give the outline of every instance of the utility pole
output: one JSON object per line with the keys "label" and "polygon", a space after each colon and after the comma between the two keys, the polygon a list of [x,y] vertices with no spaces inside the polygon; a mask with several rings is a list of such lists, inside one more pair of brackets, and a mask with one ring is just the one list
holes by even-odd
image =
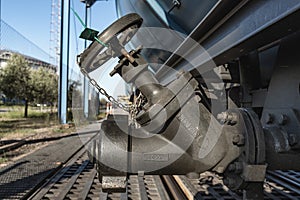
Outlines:
{"label": "utility pole", "polygon": [[59,73],[59,92],[58,113],[61,125],[62,124],[66,124],[67,122],[67,104],[68,82],[69,60],[69,51],[70,29],[70,0],[62,0],[61,3],[61,15],[60,46],[60,52]]}
{"label": "utility pole", "polygon": [[0,1],[0,51],[2,48],[2,4],[1,0]]}
{"label": "utility pole", "polygon": [[[87,119],[89,115],[89,91],[89,80],[84,75],[84,82],[83,93],[84,95],[83,104],[84,115]],[[91,7],[95,2],[95,0],[80,0],[81,2],[85,4],[85,24],[87,28],[88,26],[88,21],[89,23],[91,19],[88,19],[88,18],[90,11]],[[84,43],[84,49],[86,49],[87,45],[87,40],[85,40]]]}

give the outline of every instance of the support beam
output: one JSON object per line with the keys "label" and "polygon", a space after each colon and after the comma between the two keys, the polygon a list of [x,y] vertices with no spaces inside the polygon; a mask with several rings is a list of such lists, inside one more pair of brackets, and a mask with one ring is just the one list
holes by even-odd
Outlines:
{"label": "support beam", "polygon": [[[89,85],[89,81],[86,76],[85,78],[84,76],[84,85],[83,90],[84,97],[83,101],[84,105],[83,104],[84,111],[84,115],[87,119],[89,115]],[[91,9],[89,5],[85,1],[85,24],[88,28],[88,25],[90,21],[89,17],[90,9]],[[87,40],[85,40],[84,43],[84,48],[88,47],[87,46]]]}
{"label": "support beam", "polygon": [[69,35],[70,29],[70,0],[65,0],[67,1],[62,1],[61,8],[61,30],[60,47],[61,45],[60,52],[59,73],[59,90],[58,111],[59,119],[61,124],[66,124],[67,122],[67,104],[68,82],[69,60],[69,47],[70,33]]}
{"label": "support beam", "polygon": [[95,2],[97,0],[80,0],[81,2],[86,4],[86,8],[90,8]]}

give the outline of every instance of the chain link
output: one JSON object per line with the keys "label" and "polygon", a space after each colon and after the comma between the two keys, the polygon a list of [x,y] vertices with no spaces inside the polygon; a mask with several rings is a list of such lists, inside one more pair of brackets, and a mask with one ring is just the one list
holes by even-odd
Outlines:
{"label": "chain link", "polygon": [[130,113],[135,112],[131,110],[133,110],[134,106],[127,106],[119,102],[112,96],[107,93],[106,90],[99,85],[96,80],[91,77],[88,73],[85,68],[81,67],[80,66],[80,70],[83,75],[86,76],[91,84],[92,85],[98,90],[100,94],[104,95],[111,103],[116,105],[120,108]]}
{"label": "chain link", "polygon": [[135,128],[139,128],[141,126],[137,123],[136,118],[136,116],[143,101],[144,96],[143,96],[141,92],[134,101],[133,104],[130,109],[130,115],[132,120],[132,124],[133,124]]}

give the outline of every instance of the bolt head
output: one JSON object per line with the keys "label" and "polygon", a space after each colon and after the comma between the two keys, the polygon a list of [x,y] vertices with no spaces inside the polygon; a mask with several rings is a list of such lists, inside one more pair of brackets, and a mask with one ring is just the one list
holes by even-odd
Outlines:
{"label": "bolt head", "polygon": [[230,188],[235,186],[236,183],[234,179],[230,177],[225,177],[227,178],[223,179],[223,183]]}
{"label": "bolt head", "polygon": [[288,137],[288,141],[291,147],[292,146],[293,146],[297,144],[298,143],[297,138],[295,134],[290,134]]}
{"label": "bolt head", "polygon": [[236,166],[233,162],[233,164],[231,164],[228,166],[228,170],[231,171],[235,171],[236,170]]}
{"label": "bolt head", "polygon": [[238,115],[235,113],[229,113],[227,117],[230,124],[232,124],[232,125],[237,123],[238,121]]}
{"label": "bolt head", "polygon": [[239,146],[241,146],[245,144],[245,137],[241,134],[235,134],[234,136],[233,134],[232,140],[233,144]]}
{"label": "bolt head", "polygon": [[274,121],[274,117],[271,113],[267,113],[267,115],[265,117],[265,123],[268,124],[272,124]]}
{"label": "bolt head", "polygon": [[217,115],[217,119],[222,123],[226,123],[227,122],[227,118],[228,114],[227,112],[222,112]]}
{"label": "bolt head", "polygon": [[281,114],[278,120],[279,124],[281,125],[285,125],[288,121],[288,117],[286,115],[282,114]]}
{"label": "bolt head", "polygon": [[236,167],[235,172],[237,173],[241,173],[243,171],[243,167],[244,167],[242,162],[236,162],[234,163],[235,165],[235,169]]}
{"label": "bolt head", "polygon": [[233,144],[237,144],[236,145],[239,143],[240,139],[240,136],[241,135],[237,134],[233,136],[232,140]]}

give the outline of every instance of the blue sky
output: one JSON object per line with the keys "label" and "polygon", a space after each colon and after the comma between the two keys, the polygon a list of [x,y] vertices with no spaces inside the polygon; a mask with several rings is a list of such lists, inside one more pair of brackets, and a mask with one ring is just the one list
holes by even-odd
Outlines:
{"label": "blue sky", "polygon": [[[0,0],[1,4],[1,19],[23,35],[32,42],[48,53],[50,52],[50,31],[51,9],[51,0]],[[117,19],[115,4],[115,0],[109,0],[107,1],[96,1],[91,10],[91,27],[101,32],[103,30]],[[70,73],[71,78],[74,79],[78,78],[78,68],[76,65],[76,55],[81,53],[83,50],[84,41],[82,39],[78,38],[83,28],[79,21],[74,17],[71,11],[70,32],[70,67],[77,73]],[[97,74],[96,80],[99,80],[104,87],[109,88],[110,93],[116,93],[116,84],[120,83],[120,78],[117,74],[112,78],[107,75],[114,64],[111,65],[102,70],[103,74]],[[78,14],[84,20],[85,5],[78,0],[71,0],[71,5]]]}
{"label": "blue sky", "polygon": [[[7,23],[27,38],[45,51],[49,53],[50,35],[51,4],[51,0],[0,0],[1,4],[1,18]],[[94,4],[92,8],[91,22],[91,26],[96,29],[101,31],[114,21],[116,19],[115,4],[114,0],[110,0],[106,1],[99,1]],[[84,19],[84,4],[79,1],[81,0],[71,0],[71,5],[74,5],[74,9],[78,12],[82,19]],[[71,15],[71,34],[72,40],[78,39],[80,43],[84,43],[77,38],[75,38],[74,19]],[[79,22],[76,20],[77,32],[77,37],[82,29],[82,28]]]}
{"label": "blue sky", "polygon": [[41,47],[44,51],[49,52],[50,21],[51,5],[51,0],[1,0],[1,18],[7,23],[34,43]]}

